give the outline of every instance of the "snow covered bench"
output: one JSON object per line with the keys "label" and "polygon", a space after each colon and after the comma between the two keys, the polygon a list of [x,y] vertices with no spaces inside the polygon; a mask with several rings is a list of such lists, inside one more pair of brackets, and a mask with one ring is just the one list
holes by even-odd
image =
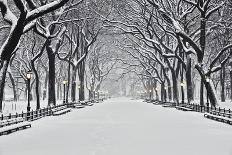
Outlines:
{"label": "snow covered bench", "polygon": [[227,117],[223,117],[226,115],[231,115],[231,113],[224,113],[223,112],[224,116],[221,116],[222,114],[221,112],[221,115],[220,114],[218,115],[213,114],[209,113],[204,113],[204,117],[210,119],[215,120],[221,122],[227,123],[231,125],[232,125],[232,119]]}
{"label": "snow covered bench", "polygon": [[71,108],[67,108],[53,112],[53,116],[57,116],[68,113],[69,112],[71,112]]}
{"label": "snow covered bench", "polygon": [[155,105],[159,105],[163,103],[160,101],[154,101],[153,104]]}
{"label": "snow covered bench", "polygon": [[90,102],[89,103],[88,101],[87,106],[93,106],[94,104]]}
{"label": "snow covered bench", "polygon": [[0,129],[0,136],[6,134],[13,133],[11,132],[17,131],[21,129],[25,129],[31,127],[31,124],[28,122],[20,122],[22,123],[12,124],[14,125],[5,126],[1,128]]}
{"label": "snow covered bench", "polygon": [[[80,101],[80,104],[90,106],[92,106],[94,104],[90,101],[86,100],[84,101]],[[97,101],[96,103],[98,103]]]}
{"label": "snow covered bench", "polygon": [[175,107],[175,102],[166,102],[161,106],[164,107]]}
{"label": "snow covered bench", "polygon": [[86,107],[84,106],[86,105],[78,104],[74,104],[73,108],[77,108],[78,109]]}
{"label": "snow covered bench", "polygon": [[9,126],[10,125],[19,123],[24,121],[24,118],[20,117],[16,118],[14,118],[5,120],[1,120],[0,123],[0,127]]}
{"label": "snow covered bench", "polygon": [[176,109],[184,111],[193,111],[192,107],[190,106],[192,105],[189,105],[185,104],[187,105],[182,105],[176,106]]}

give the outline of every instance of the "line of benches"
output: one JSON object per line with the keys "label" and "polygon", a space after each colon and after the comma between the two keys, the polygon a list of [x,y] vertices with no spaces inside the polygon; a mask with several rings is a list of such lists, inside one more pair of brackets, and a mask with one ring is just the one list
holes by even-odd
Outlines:
{"label": "line of benches", "polygon": [[[231,110],[227,110],[218,108],[207,107],[191,104],[183,104],[175,105],[175,103],[171,102],[163,102],[155,100],[156,101],[149,102],[147,103],[152,103],[156,105],[162,105],[162,107],[174,107],[179,110],[186,111],[191,111],[204,112],[204,117],[210,119],[221,122],[226,123],[232,125],[232,115]],[[146,100],[145,102],[147,102]]]}
{"label": "line of benches", "polygon": [[204,117],[210,119],[225,123],[232,125],[232,113],[231,113],[229,109],[229,111],[217,109],[213,109],[215,110],[211,110],[210,112],[204,113]]}
{"label": "line of benches", "polygon": [[5,120],[1,120],[0,123],[0,136],[6,134],[13,133],[11,132],[17,131],[21,129],[25,129],[31,127],[31,123],[30,123],[26,121],[25,120],[24,118],[20,117],[16,118],[14,118]]}
{"label": "line of benches", "polygon": [[193,106],[188,104],[182,104],[177,106],[176,105],[176,109],[184,111],[193,111]]}
{"label": "line of benches", "polygon": [[[25,115],[22,114],[21,117],[17,117],[18,115],[15,117],[17,118],[12,118],[1,120],[0,121],[0,136],[3,135],[11,133],[22,129],[26,129],[31,127],[31,123],[25,120],[33,121],[42,117],[44,116],[39,113],[39,114],[35,111],[33,112],[28,113]],[[50,107],[50,112],[48,109],[47,111],[48,115],[57,116],[71,112],[72,108],[77,108],[75,109],[83,108],[86,106],[91,106],[93,105],[93,101],[89,101],[85,100],[86,101],[82,101],[65,105],[62,105],[54,107]],[[70,107],[70,108],[68,107],[69,105]],[[3,119],[3,116],[2,117]]]}

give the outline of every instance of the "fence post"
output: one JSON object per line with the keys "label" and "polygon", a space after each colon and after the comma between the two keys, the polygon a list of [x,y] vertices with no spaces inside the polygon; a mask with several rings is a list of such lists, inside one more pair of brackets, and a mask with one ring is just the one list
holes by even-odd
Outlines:
{"label": "fence post", "polygon": [[231,118],[231,110],[229,108],[229,118]]}
{"label": "fence post", "polygon": [[11,113],[9,113],[8,119],[11,119]]}
{"label": "fence post", "polygon": [[31,114],[31,120],[33,120],[34,115],[34,111],[32,109]]}
{"label": "fence post", "polygon": [[43,108],[42,111],[43,117],[45,117],[45,108]]}
{"label": "fence post", "polygon": [[225,118],[225,116],[226,111],[224,107],[224,111],[223,115]]}

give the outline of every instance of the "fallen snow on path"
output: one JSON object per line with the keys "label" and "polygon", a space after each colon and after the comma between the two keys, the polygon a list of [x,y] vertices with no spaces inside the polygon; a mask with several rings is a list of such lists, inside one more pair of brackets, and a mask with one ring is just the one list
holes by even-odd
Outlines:
{"label": "fallen snow on path", "polygon": [[139,101],[122,98],[120,99],[114,99],[93,105],[94,106],[76,110],[64,115],[56,117],[47,117],[32,123],[32,128],[21,131],[5,136],[0,136],[0,155],[232,155],[232,126],[206,119],[202,114],[194,112],[185,112],[170,108],[164,108],[158,105],[154,105]]}

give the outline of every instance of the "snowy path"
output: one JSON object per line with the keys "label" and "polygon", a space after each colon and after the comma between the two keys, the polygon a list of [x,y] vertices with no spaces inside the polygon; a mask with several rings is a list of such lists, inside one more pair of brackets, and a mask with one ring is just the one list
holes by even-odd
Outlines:
{"label": "snowy path", "polygon": [[32,123],[32,128],[11,134],[11,135],[0,137],[0,155],[232,155],[232,126],[210,120],[203,118],[203,115],[198,113],[177,111],[177,110],[154,105],[122,98],[123,99],[113,99],[93,106],[78,110],[74,110],[70,113],[57,117],[50,117],[39,120]]}

